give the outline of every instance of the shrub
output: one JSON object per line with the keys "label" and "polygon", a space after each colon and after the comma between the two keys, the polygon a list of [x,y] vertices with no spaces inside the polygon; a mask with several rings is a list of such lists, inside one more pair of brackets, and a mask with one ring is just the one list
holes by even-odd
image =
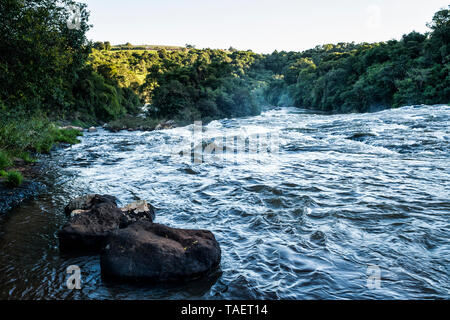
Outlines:
{"label": "shrub", "polygon": [[23,160],[27,163],[34,163],[38,160],[34,158],[27,152],[25,151],[18,153],[18,158],[24,159]]}

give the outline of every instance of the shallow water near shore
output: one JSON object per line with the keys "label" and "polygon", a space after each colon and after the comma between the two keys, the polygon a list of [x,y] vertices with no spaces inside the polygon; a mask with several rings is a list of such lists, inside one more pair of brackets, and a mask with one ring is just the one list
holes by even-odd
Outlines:
{"label": "shallow water near shore", "polygon": [[[94,133],[86,133],[81,143],[41,158],[44,165],[42,181],[48,187],[46,193],[0,217],[0,299],[347,299],[415,299],[450,298],[450,106],[412,106],[369,114],[323,115],[295,108],[281,108],[267,111],[255,117],[214,121],[205,126],[202,133],[204,142],[223,141],[225,137],[247,138],[257,134],[271,138],[272,152],[262,152],[261,141],[257,152],[248,152],[252,145],[233,152],[231,160],[218,152],[201,163],[193,163],[191,155],[182,156],[181,151],[192,146],[181,141],[192,134],[193,126],[160,131],[111,133],[101,129]],[[101,280],[98,256],[72,257],[59,255],[57,232],[66,221],[63,209],[69,199],[85,193],[111,194],[117,197],[122,205],[138,199],[149,200],[156,208],[156,222],[179,228],[198,228],[212,230],[222,247],[221,270],[207,278],[181,285],[115,284]],[[66,286],[68,265],[79,265],[82,273],[82,289],[71,291]],[[369,286],[373,269],[380,274],[379,286]]]}

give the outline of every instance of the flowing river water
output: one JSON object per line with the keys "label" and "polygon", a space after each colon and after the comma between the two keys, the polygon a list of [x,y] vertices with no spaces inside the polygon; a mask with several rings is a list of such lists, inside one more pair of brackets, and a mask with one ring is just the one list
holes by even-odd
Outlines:
{"label": "flowing river water", "polygon": [[[45,164],[42,180],[48,187],[46,193],[0,217],[0,299],[342,299],[383,299],[450,298],[450,106],[412,106],[368,114],[324,115],[293,108],[272,109],[254,117],[213,121],[195,135],[195,126],[148,132],[127,132],[111,133],[104,130],[85,134],[80,144],[56,151],[40,160]],[[148,200],[157,208],[156,221],[173,227],[210,229],[222,247],[221,269],[207,278],[179,285],[117,284],[101,280],[98,256],[69,257],[59,254],[57,232],[66,221],[63,209],[71,198],[86,193],[113,194],[124,204],[140,199]],[[199,159],[190,148],[230,142],[237,146],[240,139],[244,141],[242,148],[236,147],[229,153],[216,152]],[[78,264],[82,274],[82,289],[70,291],[66,286],[66,267]]]}

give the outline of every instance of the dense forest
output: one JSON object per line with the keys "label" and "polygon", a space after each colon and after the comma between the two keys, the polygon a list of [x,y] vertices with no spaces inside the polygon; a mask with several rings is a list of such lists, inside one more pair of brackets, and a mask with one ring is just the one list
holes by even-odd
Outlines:
{"label": "dense forest", "polygon": [[[85,126],[100,124],[140,113],[144,104],[148,104],[147,119],[173,119],[183,124],[198,119],[206,121],[219,118],[244,116],[258,114],[262,106],[288,105],[332,112],[365,112],[411,104],[434,104],[450,102],[450,10],[443,9],[436,13],[429,24],[430,32],[425,34],[412,32],[401,39],[378,43],[344,43],[322,45],[303,52],[276,52],[265,55],[247,51],[211,49],[196,49],[191,44],[183,48],[172,46],[135,46],[128,44],[113,46],[108,41],[92,43],[86,37],[89,15],[86,5],[70,0],[2,0],[0,7],[0,169],[9,166],[12,154],[27,159],[32,152],[48,152],[55,142],[76,142],[76,132],[60,130],[55,123]],[[74,8],[79,12],[76,29],[70,25]]]}
{"label": "dense forest", "polygon": [[414,31],[397,40],[377,43],[342,43],[321,45],[303,52],[274,52],[265,56],[249,51],[198,49],[168,50],[131,50],[138,48],[130,46],[127,51],[113,51],[108,43],[96,43],[89,60],[94,69],[106,79],[113,79],[122,87],[131,88],[139,97],[142,102],[151,103],[152,117],[179,117],[187,120],[250,115],[258,112],[262,105],[286,105],[338,113],[357,112],[367,112],[413,104],[437,104],[450,102],[450,43],[450,14],[447,8],[436,13],[429,25],[430,33],[422,34]]}
{"label": "dense forest", "polygon": [[300,107],[336,112],[364,112],[414,104],[437,104],[450,102],[450,14],[448,9],[437,12],[429,25],[431,32],[427,34],[412,32],[403,36],[400,41],[392,40],[385,42],[356,44],[352,43],[326,44],[300,53],[290,52],[275,52],[265,58],[265,66],[279,76],[277,80],[271,81],[266,92],[266,99],[273,105],[286,103]]}

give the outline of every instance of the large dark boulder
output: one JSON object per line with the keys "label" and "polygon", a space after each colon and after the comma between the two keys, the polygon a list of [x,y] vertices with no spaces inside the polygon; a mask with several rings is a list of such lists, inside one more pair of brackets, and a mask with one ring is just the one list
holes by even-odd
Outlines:
{"label": "large dark boulder", "polygon": [[107,237],[111,232],[119,228],[127,226],[125,217],[120,209],[110,202],[103,202],[93,206],[88,211],[72,216],[69,221],[58,233],[60,248],[61,252],[99,252],[105,246]]}
{"label": "large dark boulder", "polygon": [[221,259],[221,249],[213,234],[209,231],[203,230],[189,230],[177,229],[166,226],[145,221],[139,221],[123,229],[114,231],[108,238],[108,244],[103,251],[101,257],[101,268],[103,276],[110,279],[127,280],[142,280],[154,282],[162,282],[169,281],[176,282],[190,280],[203,276],[218,267]]}

